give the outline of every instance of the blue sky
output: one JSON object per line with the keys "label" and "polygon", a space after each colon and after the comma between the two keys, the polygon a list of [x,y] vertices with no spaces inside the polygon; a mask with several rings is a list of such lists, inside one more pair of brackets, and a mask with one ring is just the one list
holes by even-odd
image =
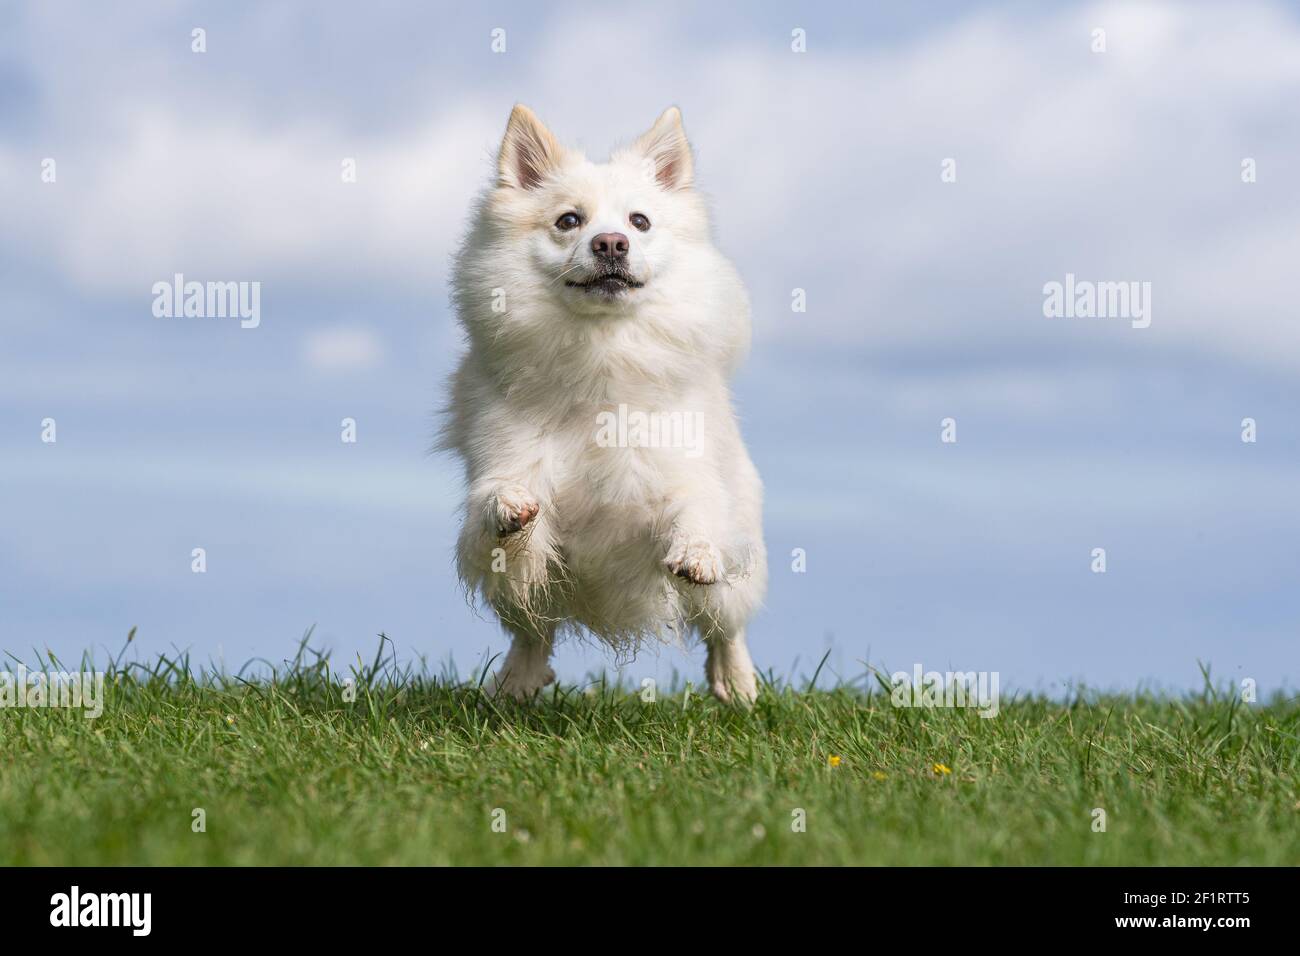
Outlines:
{"label": "blue sky", "polygon": [[[876,666],[1001,671],[1005,688],[1197,686],[1198,660],[1267,689],[1295,685],[1300,624],[1300,327],[1292,278],[1299,256],[1300,16],[1292,5],[1235,3],[1231,30],[1215,4],[950,4],[915,6],[664,4],[611,14],[608,5],[493,4],[409,10],[382,2],[328,10],[309,4],[6,4],[0,24],[0,647],[21,656],[118,646],[135,625],[141,654],[183,647],[200,659],[284,658],[307,627],[342,660],[390,635],[400,656],[469,666],[505,645],[495,626],[466,607],[451,574],[460,480],[455,461],[427,456],[443,382],[460,349],[446,293],[448,262],[514,101],[528,102],[565,141],[597,155],[643,131],[668,103],[681,105],[721,245],[747,279],[754,305],[754,352],[735,385],[744,430],[767,487],[766,530],[773,571],[767,606],[750,631],[756,663],[781,675],[811,671],[824,652],[842,677]],[[191,279],[260,281],[262,324],[153,317],[151,285],[180,271]],[[1152,323],[1043,317],[1043,286],[1065,277],[1153,283]],[[626,677],[698,676],[699,655],[666,648],[625,666]],[[598,648],[563,648],[557,670],[569,680],[608,663]],[[341,418],[358,420],[358,443],[339,442]],[[208,573],[190,573],[192,548],[207,549]],[[957,444],[939,442],[944,417],[958,421]],[[1090,572],[1092,548],[1107,549],[1107,573]],[[342,158],[356,158],[358,182],[341,183]],[[1243,417],[1258,421],[1257,443],[1239,440]],[[192,28],[207,30],[207,53],[190,52]],[[791,549],[806,549],[807,573],[790,571]],[[58,443],[40,442],[44,418],[57,420]],[[808,312],[790,311],[793,288],[807,290]],[[490,52],[491,30],[506,29],[506,53]],[[807,53],[790,51],[792,29],[807,31]],[[41,182],[42,159],[56,160],[57,181]],[[940,181],[944,159],[956,159],[957,182]],[[1242,159],[1256,161],[1257,182],[1242,183]],[[1090,51],[1095,28],[1106,30],[1106,53]]]}

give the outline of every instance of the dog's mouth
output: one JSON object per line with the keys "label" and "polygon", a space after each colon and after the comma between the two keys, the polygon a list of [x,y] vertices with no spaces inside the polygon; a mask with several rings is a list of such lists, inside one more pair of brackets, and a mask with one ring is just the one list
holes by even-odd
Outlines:
{"label": "dog's mouth", "polygon": [[616,297],[631,290],[640,288],[644,286],[644,282],[638,280],[628,272],[621,270],[610,270],[580,281],[566,280],[566,286],[610,297]]}

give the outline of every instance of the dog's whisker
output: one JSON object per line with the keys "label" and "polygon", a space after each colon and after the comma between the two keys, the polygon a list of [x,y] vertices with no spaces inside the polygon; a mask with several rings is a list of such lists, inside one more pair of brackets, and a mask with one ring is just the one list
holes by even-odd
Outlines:
{"label": "dog's whisker", "polygon": [[552,284],[560,281],[573,272],[581,268],[582,263],[575,263],[575,264],[559,273],[552,281]]}

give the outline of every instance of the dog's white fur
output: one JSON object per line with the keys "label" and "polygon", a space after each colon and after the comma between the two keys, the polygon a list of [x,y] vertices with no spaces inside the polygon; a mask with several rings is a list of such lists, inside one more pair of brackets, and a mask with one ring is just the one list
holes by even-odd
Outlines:
{"label": "dog's white fur", "polygon": [[[454,378],[442,445],[457,451],[466,466],[467,496],[457,555],[460,579],[491,606],[514,641],[493,683],[495,690],[525,699],[556,679],[548,661],[557,635],[584,629],[617,648],[634,650],[644,637],[697,634],[707,643],[707,682],[719,698],[753,700],[758,686],[745,641],[745,624],[762,600],[767,574],[761,522],[761,481],[744,447],[732,409],[728,378],[750,342],[748,299],[736,271],[711,243],[705,204],[693,187],[693,159],[676,107],[665,111],[650,131],[600,165],[561,145],[528,108],[515,106],[500,150],[498,179],[481,197],[454,267],[454,302],[470,346]],[[645,413],[696,415],[703,429],[698,447],[604,447],[597,439],[599,415],[622,406]],[[571,286],[601,273],[591,238],[615,232],[628,238],[627,270],[641,286],[606,292]],[[580,226],[562,232],[558,220],[570,211],[580,213]],[[649,230],[634,228],[633,213],[649,217]]]}

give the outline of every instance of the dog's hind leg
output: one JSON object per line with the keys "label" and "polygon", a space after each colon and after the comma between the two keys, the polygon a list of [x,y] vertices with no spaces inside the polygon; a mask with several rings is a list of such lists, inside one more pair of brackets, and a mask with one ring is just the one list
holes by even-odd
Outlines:
{"label": "dog's hind leg", "polygon": [[539,622],[527,625],[503,622],[503,626],[512,637],[512,645],[501,666],[491,681],[490,693],[507,695],[521,701],[531,699],[544,687],[554,682],[557,676],[548,663],[553,649],[555,630],[554,625]]}
{"label": "dog's hind leg", "polygon": [[711,691],[719,700],[750,704],[756,699],[758,688],[756,673],[747,647],[743,628],[731,630],[723,627],[714,627],[706,631],[703,635],[707,650],[706,667],[706,677]]}

